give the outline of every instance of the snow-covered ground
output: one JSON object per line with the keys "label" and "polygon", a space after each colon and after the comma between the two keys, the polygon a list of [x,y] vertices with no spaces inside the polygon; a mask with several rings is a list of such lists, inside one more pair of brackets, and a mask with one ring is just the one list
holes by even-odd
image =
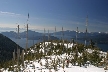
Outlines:
{"label": "snow-covered ground", "polygon": [[[55,55],[47,56],[47,59],[43,58],[40,60],[29,61],[28,63],[28,61],[24,61],[24,68],[20,68],[22,69],[22,72],[108,72],[108,70],[104,70],[104,68],[95,67],[95,66],[88,64],[90,65],[84,66],[79,67],[81,66],[73,66],[70,62],[68,67],[65,66],[67,65],[66,58],[69,58],[67,59],[72,58],[72,56],[70,57],[68,55],[64,54],[61,55],[59,56],[60,55]],[[69,43],[70,44],[64,44],[66,47],[71,48],[72,48],[73,44]],[[54,65],[55,64],[58,62],[60,64],[55,65],[56,67],[56,70],[54,70]],[[86,50],[90,53],[94,52],[90,49]],[[104,56],[107,54],[101,51],[103,57]],[[32,53],[36,53],[35,52],[32,48],[31,51]],[[45,45],[47,45],[51,42],[47,43],[49,42],[45,42]],[[4,70],[3,72],[8,72],[8,70]],[[44,51],[44,46],[42,49],[43,53]],[[54,43],[52,44],[56,45],[58,44]],[[59,60],[60,58],[60,62],[57,61],[59,61]],[[35,46],[34,48],[36,48]],[[41,49],[40,50],[41,52]],[[49,67],[46,67],[47,66]]]}
{"label": "snow-covered ground", "polygon": [[[73,66],[71,66],[71,65],[67,68],[62,69],[64,68],[58,68],[58,70],[56,71],[54,69],[48,70],[50,69],[45,69],[45,67],[40,66],[40,64],[39,63],[35,63],[35,68],[33,69],[32,65],[28,65],[24,71],[21,72],[107,72],[108,72],[108,70],[104,70],[103,68],[99,68],[91,65],[86,68],[85,67]],[[5,72],[9,72],[6,70],[2,71]],[[42,67],[42,71],[41,69]]]}
{"label": "snow-covered ground", "polygon": [[[64,70],[62,67],[58,67],[57,70],[58,71],[56,71],[53,69],[50,70],[45,68],[45,67],[40,65],[38,62],[35,62],[33,63],[35,67],[34,66],[34,70],[32,66],[33,65],[28,65],[28,67],[25,67],[27,68],[23,71],[27,72],[108,72],[108,70],[104,70],[103,68],[99,68],[92,65],[87,66],[87,68],[83,67],[76,66],[72,66],[70,63],[68,68],[65,67]],[[44,59],[43,62],[44,64]]]}
{"label": "snow-covered ground", "polygon": [[[68,68],[64,68],[64,71],[63,68],[59,68],[58,71],[56,71],[57,72],[108,72],[108,71],[106,71],[102,68],[98,68],[93,66],[91,66],[87,68],[85,68],[77,66],[72,66]],[[26,69],[25,72],[42,72],[40,71],[45,72],[55,72],[55,71],[55,70],[51,69],[52,70],[45,69],[39,70],[41,69],[36,68],[38,69],[32,69],[28,68],[30,69]]]}

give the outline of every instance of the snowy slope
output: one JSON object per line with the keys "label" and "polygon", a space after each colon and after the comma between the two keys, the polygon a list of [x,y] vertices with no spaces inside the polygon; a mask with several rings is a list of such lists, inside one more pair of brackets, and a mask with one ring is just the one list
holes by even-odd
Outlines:
{"label": "snowy slope", "polygon": [[[99,68],[94,66],[90,64],[89,64],[85,66],[80,66],[82,67],[78,66],[73,66],[70,62],[69,65],[70,66],[66,67],[67,63],[67,58],[70,59],[74,58],[71,56],[69,56],[65,53],[61,55],[56,55],[46,56],[47,59],[43,58],[38,60],[29,61],[25,60],[27,61],[24,61],[24,67],[19,68],[23,71],[20,72],[108,72],[108,70],[104,70],[104,68]],[[70,48],[72,48],[73,44],[74,43],[70,43],[68,44],[64,43],[64,46]],[[44,54],[44,44],[39,43],[42,45],[39,47],[43,47],[38,51],[42,51]],[[29,49],[31,50],[27,52],[35,53],[35,50],[34,49]],[[100,52],[102,56],[106,56],[106,52],[101,52],[103,51]],[[90,53],[91,53],[94,51],[90,49],[86,50]],[[45,45],[47,45],[51,43],[52,42],[45,42]],[[8,72],[8,70],[4,70],[2,67],[2,71],[4,72]],[[52,43],[55,45],[57,45],[57,43]],[[82,54],[79,54],[80,57]],[[37,46],[33,47],[36,48],[36,47]],[[55,65],[55,69],[54,67]]]}

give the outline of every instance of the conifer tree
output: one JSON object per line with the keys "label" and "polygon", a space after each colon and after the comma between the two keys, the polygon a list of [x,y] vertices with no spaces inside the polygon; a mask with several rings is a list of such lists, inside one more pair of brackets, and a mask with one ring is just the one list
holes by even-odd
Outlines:
{"label": "conifer tree", "polygon": [[93,39],[91,39],[90,43],[92,50],[95,46],[94,47],[95,43],[91,40]]}
{"label": "conifer tree", "polygon": [[85,51],[82,53],[83,63],[82,63],[84,66],[87,61],[87,52]]}
{"label": "conifer tree", "polygon": [[22,55],[21,56],[22,62],[22,66],[24,66],[24,50],[22,50]]}

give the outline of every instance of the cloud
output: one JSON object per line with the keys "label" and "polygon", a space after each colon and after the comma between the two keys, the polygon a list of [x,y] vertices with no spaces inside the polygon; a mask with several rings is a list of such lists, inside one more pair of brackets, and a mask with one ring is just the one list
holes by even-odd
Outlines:
{"label": "cloud", "polygon": [[0,14],[9,15],[20,15],[22,14],[18,14],[10,12],[6,12],[0,11]]}
{"label": "cloud", "polygon": [[12,31],[15,31],[16,29],[16,28],[4,27],[0,27],[0,32]]}

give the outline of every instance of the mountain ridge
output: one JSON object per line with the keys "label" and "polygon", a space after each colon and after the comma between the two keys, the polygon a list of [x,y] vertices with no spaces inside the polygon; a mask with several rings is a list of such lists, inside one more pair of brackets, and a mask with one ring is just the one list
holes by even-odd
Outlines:
{"label": "mountain ridge", "polygon": [[13,55],[12,55],[15,49],[15,53],[17,50],[17,45],[18,47],[20,50],[20,51],[24,49],[18,45],[10,39],[7,37],[1,34],[0,35],[0,63],[7,61],[12,59]]}
{"label": "mountain ridge", "polygon": [[[64,39],[68,39],[68,40],[72,39],[76,39],[76,31],[75,31],[65,30],[67,31],[62,31],[64,32],[60,31],[52,33],[45,33],[45,38],[47,41],[48,39],[48,35],[49,35],[51,40],[56,39],[61,39],[63,34],[64,34]],[[92,33],[87,33],[87,36],[88,40],[92,40],[91,39],[97,42],[98,43],[104,44],[108,44],[108,34],[103,32],[102,33],[98,32],[90,32]],[[35,31],[29,30],[28,33],[28,39],[30,40],[34,40],[32,39],[36,40],[40,40],[39,39],[43,40],[44,34],[44,33],[40,33]],[[9,31],[11,32],[4,32],[0,33],[8,37],[17,38],[17,33],[13,31]],[[77,35],[78,40],[85,40],[85,33],[83,32],[78,32],[78,37]],[[21,38],[26,38],[26,31],[22,32],[19,34]]]}

